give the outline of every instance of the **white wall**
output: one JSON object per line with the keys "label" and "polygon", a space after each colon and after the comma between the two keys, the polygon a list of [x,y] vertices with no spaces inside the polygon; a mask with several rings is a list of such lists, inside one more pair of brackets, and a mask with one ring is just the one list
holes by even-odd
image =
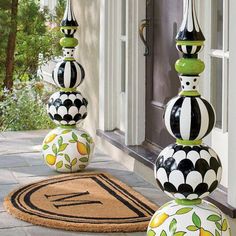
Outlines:
{"label": "white wall", "polygon": [[79,40],[79,44],[77,48],[76,55],[76,59],[81,63],[84,68],[86,73],[86,77],[79,89],[82,93],[85,98],[88,99],[89,104],[88,107],[88,115],[83,125],[86,130],[89,131],[92,136],[95,137],[96,129],[98,128],[98,124],[99,92],[99,51],[100,17],[100,0],[74,0],[73,3],[75,15],[78,22],[80,26],[76,36]]}
{"label": "white wall", "polygon": [[88,115],[83,124],[82,124],[85,129],[95,138],[96,147],[106,153],[114,159],[120,162],[124,165],[130,170],[134,170],[135,166],[135,162],[133,158],[129,156],[119,149],[115,147],[103,139],[96,136],[96,131],[99,126],[99,62],[100,30],[100,0],[73,0],[73,4],[76,18],[80,26],[78,33],[74,36],[79,39],[79,44],[76,51],[76,58],[83,66],[85,70],[86,76],[85,80],[79,88],[85,98],[87,98],[89,103],[88,110]]}

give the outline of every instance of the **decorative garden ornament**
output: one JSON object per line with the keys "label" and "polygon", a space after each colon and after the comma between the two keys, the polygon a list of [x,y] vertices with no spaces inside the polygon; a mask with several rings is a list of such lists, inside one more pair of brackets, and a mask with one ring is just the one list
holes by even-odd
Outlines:
{"label": "decorative garden ornament", "polygon": [[60,172],[74,172],[85,169],[89,163],[91,158],[91,154],[93,153],[94,145],[93,139],[91,137],[87,132],[83,130],[70,127],[63,128],[59,127],[50,132],[45,138],[43,144],[43,150],[45,163],[51,168]]}
{"label": "decorative garden ornament", "polygon": [[203,72],[205,67],[204,62],[198,59],[198,53],[203,49],[205,39],[203,35],[197,19],[194,0],[186,0],[186,7],[183,21],[176,39],[178,52],[183,53],[183,57],[177,61],[175,67],[180,76],[182,90],[178,96],[174,98],[167,104],[164,117],[166,127],[170,134],[177,139],[176,143],[172,144],[163,150],[158,157],[154,168],[156,181],[161,189],[170,197],[175,199],[162,207],[157,211],[150,222],[147,233],[148,236],[180,236],[184,235],[199,236],[230,236],[230,227],[224,214],[215,206],[201,199],[207,196],[216,189],[221,180],[222,172],[222,166],[219,158],[213,149],[203,144],[202,139],[210,133],[214,127],[216,118],[214,109],[210,103],[202,97],[198,90],[199,74]]}
{"label": "decorative garden ornament", "polygon": [[61,125],[74,125],[79,123],[86,118],[87,114],[87,107],[88,103],[86,99],[78,92],[66,92],[60,91],[62,92],[57,92],[52,95],[49,100],[47,108],[48,113],[50,117],[56,124]]}
{"label": "decorative garden ornament", "polygon": [[58,62],[52,74],[53,81],[61,90],[53,94],[50,98],[47,106],[47,110],[50,117],[59,127],[49,133],[44,140],[42,151],[43,157],[47,165],[51,168],[60,172],[74,172],[85,169],[89,162],[93,153],[94,145],[93,140],[87,132],[81,129],[76,130],[76,125],[78,124],[87,117],[87,107],[88,103],[87,101],[80,92],[76,91],[76,89],[83,81],[85,77],[85,72],[82,66],[75,60],[74,55],[75,48],[78,44],[78,40],[73,37],[78,27],[78,24],[75,18],[72,7],[72,0],[67,0],[67,4],[64,17],[61,23],[61,31],[66,36],[60,40],[60,43],[63,48],[63,53],[64,57],[62,61]]}
{"label": "decorative garden ornament", "polygon": [[196,205],[193,201],[190,205],[183,205],[174,201],[169,202],[155,213],[150,222],[148,230],[148,236],[156,236],[154,235],[163,236],[184,236],[182,235],[191,236],[230,236],[230,231],[228,223],[225,215],[215,206],[203,200],[200,205],[197,199],[196,201]]}
{"label": "decorative garden ornament", "polygon": [[222,168],[220,160],[214,150],[207,146],[203,145],[185,146],[177,144],[172,144],[163,150],[160,154],[156,162],[155,169],[155,176],[158,184],[161,189],[169,196],[173,198],[182,199],[187,199],[191,200],[199,198],[203,198],[207,196],[216,189],[221,180],[222,174]]}

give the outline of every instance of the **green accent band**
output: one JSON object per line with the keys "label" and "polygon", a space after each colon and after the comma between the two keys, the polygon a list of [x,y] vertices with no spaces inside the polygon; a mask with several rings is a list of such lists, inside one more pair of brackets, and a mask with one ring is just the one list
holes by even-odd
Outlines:
{"label": "green accent band", "polygon": [[176,143],[180,145],[191,146],[201,145],[202,144],[202,140],[182,140],[178,139],[177,138]]}
{"label": "green accent band", "polygon": [[189,206],[194,205],[198,205],[202,203],[202,200],[200,199],[189,200],[187,199],[176,199],[175,202],[179,205]]}
{"label": "green accent band", "polygon": [[59,28],[63,29],[77,29],[79,27],[75,26],[63,26]]}
{"label": "green accent band", "polygon": [[200,46],[204,45],[204,41],[176,41],[177,45],[185,45],[196,46]]}
{"label": "green accent band", "polygon": [[61,125],[58,127],[65,129],[77,128],[76,127],[76,125]]}
{"label": "green accent band", "polygon": [[65,92],[76,92],[77,91],[76,88],[60,88],[60,91]]}
{"label": "green accent band", "polygon": [[78,44],[78,40],[76,38],[70,37],[65,37],[60,40],[60,45],[63,47],[69,48],[76,47]]}
{"label": "green accent band", "polygon": [[71,57],[64,57],[64,61],[75,61],[75,58]]}
{"label": "green accent band", "polygon": [[195,90],[191,91],[182,91],[178,94],[181,96],[185,96],[190,97],[188,96],[193,97],[197,97],[202,95],[197,91],[193,91]]}
{"label": "green accent band", "polygon": [[198,75],[204,71],[205,67],[205,66],[204,62],[199,59],[193,58],[182,58],[176,61],[175,68],[178,73],[185,75]]}

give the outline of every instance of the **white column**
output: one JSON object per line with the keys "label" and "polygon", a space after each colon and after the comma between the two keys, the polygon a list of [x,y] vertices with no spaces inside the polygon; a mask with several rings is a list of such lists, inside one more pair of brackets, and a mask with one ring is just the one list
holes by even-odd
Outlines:
{"label": "white column", "polygon": [[115,50],[117,50],[116,45],[116,41],[115,32],[116,28],[115,23],[115,15],[116,13],[115,4],[117,0],[101,0],[100,3],[100,68],[99,91],[99,128],[105,131],[115,129],[117,126],[117,100],[118,98],[116,94],[117,80],[117,76],[116,69],[117,71],[116,60],[116,54]]}
{"label": "white column", "polygon": [[139,27],[141,20],[146,18],[146,0],[127,0],[127,25],[126,29],[127,33],[126,56],[126,69],[127,67],[126,76],[126,134],[125,139],[126,145],[140,145],[145,139],[145,80],[145,63],[144,50],[144,46],[139,37]]}
{"label": "white column", "polygon": [[236,97],[236,75],[235,77],[236,71],[236,44],[235,40],[236,36],[236,30],[235,26],[236,16],[235,17],[236,1],[234,0],[230,0],[230,14],[229,12],[230,17],[229,40],[229,49],[230,53],[229,68],[229,122],[228,126],[229,132],[229,153],[228,188],[228,203],[234,207],[236,207],[236,103],[235,105]]}

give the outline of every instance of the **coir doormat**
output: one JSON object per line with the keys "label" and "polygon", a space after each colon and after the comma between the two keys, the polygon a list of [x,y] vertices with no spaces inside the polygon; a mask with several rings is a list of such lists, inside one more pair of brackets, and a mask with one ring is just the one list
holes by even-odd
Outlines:
{"label": "coir doormat", "polygon": [[85,232],[129,232],[146,231],[149,222],[157,207],[141,195],[129,187],[112,176],[104,173],[77,173],[79,174],[62,175],[54,177],[25,186],[16,190],[7,196],[4,202],[4,206],[10,214],[22,220],[38,225],[67,230]]}

